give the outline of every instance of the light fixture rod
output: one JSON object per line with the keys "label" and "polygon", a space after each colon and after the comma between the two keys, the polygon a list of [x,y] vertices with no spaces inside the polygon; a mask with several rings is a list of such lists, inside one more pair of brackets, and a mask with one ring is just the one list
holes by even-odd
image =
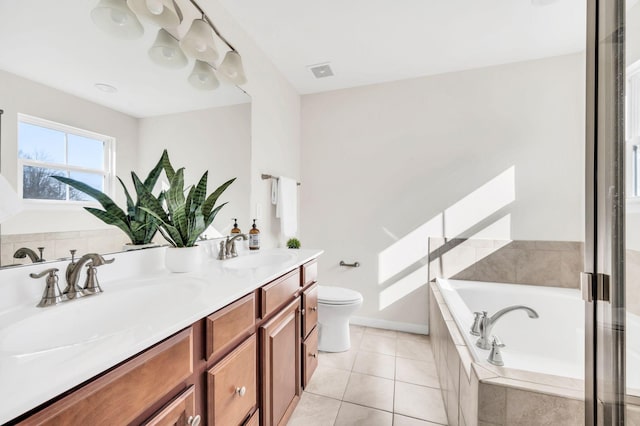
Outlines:
{"label": "light fixture rod", "polygon": [[217,36],[233,51],[238,52],[233,46],[218,30],[213,23],[213,21],[208,17],[204,11],[198,4],[195,0],[189,0],[192,4],[201,14],[204,19],[212,29]]}

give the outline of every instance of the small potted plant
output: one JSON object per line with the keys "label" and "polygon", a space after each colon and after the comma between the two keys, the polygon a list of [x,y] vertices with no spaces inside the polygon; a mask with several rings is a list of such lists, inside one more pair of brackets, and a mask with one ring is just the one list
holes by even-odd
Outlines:
{"label": "small potted plant", "polygon": [[201,234],[210,226],[218,212],[226,203],[215,206],[220,195],[234,182],[235,178],[229,180],[218,187],[214,192],[207,196],[207,186],[208,170],[203,174],[197,185],[185,189],[184,180],[184,167],[175,171],[171,164],[166,149],[160,159],[169,182],[169,189],[164,192],[164,204],[161,197],[155,197],[139,179],[134,179],[134,183],[139,194],[143,209],[157,220],[157,227],[160,233],[170,245],[167,249],[165,260],[166,267],[173,272],[189,272],[195,270],[201,262],[201,255],[196,243]]}
{"label": "small potted plant", "polygon": [[[116,226],[124,232],[131,241],[124,248],[128,250],[157,246],[152,241],[157,231],[157,220],[141,208],[140,195],[136,186],[137,199],[134,201],[122,180],[118,178],[126,197],[127,208],[124,212],[112,199],[101,191],[90,186],[80,181],[61,176],[50,176],[93,198],[100,203],[104,210],[92,207],[85,207],[85,210],[107,224]],[[163,169],[162,158],[150,172],[141,186],[147,192],[151,193]],[[135,173],[131,172],[132,180],[141,181]],[[157,198],[161,203],[164,198],[162,191]]]}
{"label": "small potted plant", "polygon": [[287,247],[290,249],[299,249],[301,245],[299,240],[296,238],[290,238],[286,243]]}

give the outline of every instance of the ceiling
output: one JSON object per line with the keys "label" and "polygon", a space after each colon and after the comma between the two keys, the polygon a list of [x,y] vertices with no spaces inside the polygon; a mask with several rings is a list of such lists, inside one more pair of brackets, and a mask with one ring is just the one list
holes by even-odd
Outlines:
{"label": "ceiling", "polygon": [[[586,2],[582,0],[558,0],[546,6],[534,6],[531,0],[327,0],[318,1],[297,0],[219,0],[300,93],[305,94],[351,87],[572,53],[584,50],[586,29]],[[306,66],[330,61],[335,76],[317,80]]]}
{"label": "ceiling", "polygon": [[[143,37],[136,40],[122,40],[111,37],[95,26],[90,16],[91,10],[99,0],[26,0],[14,1],[0,0],[0,39],[5,41],[0,48],[0,69],[13,73],[137,117],[146,117],[249,102],[249,97],[237,87],[221,82],[221,86],[214,91],[198,91],[188,84],[187,79],[193,67],[193,59],[185,69],[168,70],[153,64],[147,55],[147,51],[154,41],[159,28],[141,20],[145,30]],[[187,1],[179,0],[185,19],[177,31],[179,37],[186,33],[193,18],[200,17]],[[93,87],[97,83],[104,83],[117,87],[118,93],[104,93]],[[219,50],[224,53],[223,44],[218,44]]]}

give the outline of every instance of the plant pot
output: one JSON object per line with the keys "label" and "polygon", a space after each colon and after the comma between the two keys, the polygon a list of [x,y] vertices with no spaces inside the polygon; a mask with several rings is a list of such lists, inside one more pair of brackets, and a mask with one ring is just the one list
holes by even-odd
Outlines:
{"label": "plant pot", "polygon": [[123,249],[123,251],[128,251],[137,250],[161,246],[157,243],[152,243],[154,242],[145,244],[140,244],[134,245],[136,244],[128,243],[124,244]]}
{"label": "plant pot", "polygon": [[199,268],[202,262],[202,252],[201,247],[197,246],[191,247],[167,247],[165,257],[165,267],[172,272],[177,273],[183,273],[195,271]]}

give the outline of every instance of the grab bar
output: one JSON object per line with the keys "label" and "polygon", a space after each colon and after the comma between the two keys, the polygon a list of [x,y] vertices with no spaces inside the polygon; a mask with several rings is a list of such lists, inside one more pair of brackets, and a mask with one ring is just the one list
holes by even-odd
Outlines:
{"label": "grab bar", "polygon": [[341,266],[349,267],[353,267],[355,268],[360,267],[360,263],[356,261],[357,262],[351,263],[345,263],[345,262],[341,260],[339,264]]}

